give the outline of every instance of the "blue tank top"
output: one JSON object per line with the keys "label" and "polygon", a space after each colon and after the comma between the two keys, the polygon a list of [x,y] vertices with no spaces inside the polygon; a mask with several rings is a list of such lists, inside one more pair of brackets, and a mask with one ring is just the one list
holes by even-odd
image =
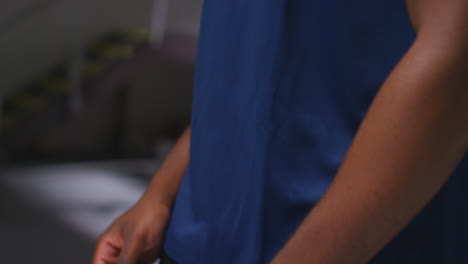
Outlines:
{"label": "blue tank top", "polygon": [[[330,185],[355,134],[379,87],[413,42],[415,35],[409,20],[404,0],[205,0],[199,44],[192,119],[191,160],[177,196],[165,241],[165,250],[180,264],[267,264],[283,246]],[[451,263],[467,263],[468,217],[466,207],[468,163],[464,160],[444,189],[410,225],[374,259],[372,263]]]}

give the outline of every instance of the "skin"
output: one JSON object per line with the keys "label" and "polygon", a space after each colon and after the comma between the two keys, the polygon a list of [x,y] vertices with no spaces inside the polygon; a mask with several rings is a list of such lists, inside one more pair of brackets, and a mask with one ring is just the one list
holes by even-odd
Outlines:
{"label": "skin", "polygon": [[162,245],[172,206],[176,196],[177,191],[189,162],[190,140],[190,129],[187,129],[183,134],[165,161],[140,200],[130,209],[116,220],[101,236],[98,240],[92,264],[152,264],[159,255]]}
{"label": "skin", "polygon": [[288,263],[303,264],[317,263],[324,264],[361,264],[369,261],[416,216],[441,188],[467,150],[468,132],[468,0],[411,0],[407,2],[414,26],[417,32],[417,40],[387,80],[379,92],[358,132],[334,181],[324,197],[308,216],[289,241],[273,260],[271,264],[284,264]]}
{"label": "skin", "polygon": [[[366,263],[413,219],[440,189],[466,151],[468,140],[468,0],[407,0],[408,9],[417,34],[417,40],[383,85],[362,124],[334,181],[326,194],[271,263],[276,264],[302,263],[339,264],[359,264]],[[190,130],[186,130],[143,196],[136,205],[114,222],[98,241],[93,264],[125,264],[152,263],[159,253],[173,202],[189,160]]]}

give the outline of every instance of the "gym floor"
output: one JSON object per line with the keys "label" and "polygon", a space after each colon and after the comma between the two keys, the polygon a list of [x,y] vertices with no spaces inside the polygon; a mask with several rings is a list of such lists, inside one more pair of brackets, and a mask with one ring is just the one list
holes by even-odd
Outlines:
{"label": "gym floor", "polygon": [[129,161],[100,162],[33,167],[5,170],[0,177],[0,249],[1,263],[26,264],[32,263],[39,264],[76,264],[91,263],[95,240],[104,229],[119,215],[132,205],[140,196],[160,161],[154,160],[133,160]]}

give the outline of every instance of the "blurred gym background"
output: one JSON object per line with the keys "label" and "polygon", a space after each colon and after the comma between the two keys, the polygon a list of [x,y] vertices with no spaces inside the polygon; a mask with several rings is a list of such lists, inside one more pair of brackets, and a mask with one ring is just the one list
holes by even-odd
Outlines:
{"label": "blurred gym background", "polygon": [[192,83],[201,5],[201,0],[141,0],[137,1],[119,0],[11,0],[3,3],[0,9],[0,262],[16,264],[62,264],[90,263],[96,238],[113,220],[135,202],[182,130],[189,124]]}

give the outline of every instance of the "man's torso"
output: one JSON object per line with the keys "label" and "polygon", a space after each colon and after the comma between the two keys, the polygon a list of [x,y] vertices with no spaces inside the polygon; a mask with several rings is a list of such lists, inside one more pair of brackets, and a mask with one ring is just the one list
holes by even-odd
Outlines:
{"label": "man's torso", "polygon": [[[166,251],[180,264],[216,264],[267,263],[284,244],[329,186],[358,127],[381,84],[414,40],[414,35],[402,0],[205,0],[199,46],[192,119],[191,160],[176,201],[166,241]],[[439,263],[446,258],[447,250],[443,249],[447,236],[445,225],[450,214],[444,205],[451,199],[442,193],[409,228],[374,261],[378,263],[410,263],[414,262]],[[417,244],[422,235],[425,241]]]}

